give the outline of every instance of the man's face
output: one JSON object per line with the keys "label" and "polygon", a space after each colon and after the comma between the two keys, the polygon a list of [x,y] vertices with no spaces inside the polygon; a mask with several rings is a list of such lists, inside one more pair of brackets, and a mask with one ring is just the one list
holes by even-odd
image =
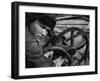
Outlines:
{"label": "man's face", "polygon": [[51,29],[50,28],[46,26],[45,26],[37,20],[33,22],[30,27],[31,32],[37,37],[41,37],[40,38],[47,35],[48,32],[46,31]]}

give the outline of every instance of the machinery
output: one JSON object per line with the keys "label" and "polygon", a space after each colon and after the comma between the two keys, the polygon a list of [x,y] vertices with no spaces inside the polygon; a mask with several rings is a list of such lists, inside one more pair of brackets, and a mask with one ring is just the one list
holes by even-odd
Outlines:
{"label": "machinery", "polygon": [[56,66],[75,66],[84,65],[88,65],[89,63],[89,41],[87,33],[83,30],[79,28],[75,27],[69,27],[71,28],[67,28],[65,29],[57,35],[55,35],[46,43],[46,47],[45,45],[43,49],[44,51],[44,55],[46,56],[54,62]]}

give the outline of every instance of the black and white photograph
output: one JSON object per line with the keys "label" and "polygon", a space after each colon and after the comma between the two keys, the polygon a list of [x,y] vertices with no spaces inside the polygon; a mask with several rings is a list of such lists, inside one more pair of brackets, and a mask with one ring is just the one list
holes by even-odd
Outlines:
{"label": "black and white photograph", "polygon": [[41,3],[21,2],[13,2],[12,5],[12,56],[11,65],[12,63],[11,72],[11,77],[15,79],[35,78],[50,77],[69,76],[76,75],[80,75],[97,74],[97,7],[95,6],[67,5],[55,4]]}
{"label": "black and white photograph", "polygon": [[81,15],[63,14],[53,14],[35,13],[27,13],[26,11],[25,15],[26,19],[25,25],[26,23],[25,40],[25,51],[26,57],[25,62],[26,64],[26,68],[50,67],[54,67],[73,66],[89,65],[89,29],[90,28],[89,23],[90,20],[89,15]]}

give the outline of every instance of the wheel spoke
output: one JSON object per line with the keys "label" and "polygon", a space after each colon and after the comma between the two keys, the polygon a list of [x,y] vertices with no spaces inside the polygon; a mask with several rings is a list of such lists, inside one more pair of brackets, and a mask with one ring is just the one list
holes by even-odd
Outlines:
{"label": "wheel spoke", "polygon": [[71,46],[74,47],[74,30],[72,30],[71,33]]}

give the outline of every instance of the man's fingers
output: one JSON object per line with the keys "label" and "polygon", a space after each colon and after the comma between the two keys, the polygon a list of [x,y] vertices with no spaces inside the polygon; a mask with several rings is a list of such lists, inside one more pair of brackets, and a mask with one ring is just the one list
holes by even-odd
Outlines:
{"label": "man's fingers", "polygon": [[48,57],[50,57],[48,56],[53,57],[53,51],[52,51],[45,53],[44,56]]}

